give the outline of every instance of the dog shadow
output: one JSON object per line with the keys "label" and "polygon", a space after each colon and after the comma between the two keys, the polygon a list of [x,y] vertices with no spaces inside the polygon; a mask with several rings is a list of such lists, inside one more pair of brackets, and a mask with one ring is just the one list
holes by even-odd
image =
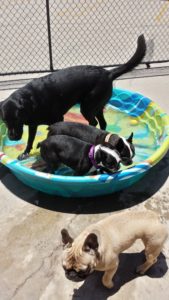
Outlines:
{"label": "dog shadow", "polygon": [[169,175],[169,150],[164,158],[156,165],[148,171],[146,175],[140,180],[136,183],[130,187],[118,192],[108,195],[94,197],[88,198],[65,198],[58,196],[53,196],[42,193],[35,190],[25,185],[21,182],[13,175],[10,172],[5,166],[1,165],[0,168],[0,180],[6,187],[10,191],[20,198],[30,203],[41,207],[50,210],[67,213],[88,214],[104,213],[114,211],[125,209],[138,204],[144,201],[149,198],[157,192],[163,185],[167,179]]}
{"label": "dog shadow", "polygon": [[[111,290],[104,287],[101,281],[104,272],[95,272],[86,279],[79,289],[75,289],[71,300],[81,299],[79,300],[105,300],[109,297],[117,293],[120,289],[124,285],[140,276],[136,272],[136,267],[144,262],[144,250],[140,253],[123,253],[119,255],[120,261],[119,266],[113,280],[114,286]],[[147,276],[151,278],[160,278],[164,276],[168,269],[166,261],[165,256],[161,253],[158,258],[157,262],[151,267],[143,277]]]}

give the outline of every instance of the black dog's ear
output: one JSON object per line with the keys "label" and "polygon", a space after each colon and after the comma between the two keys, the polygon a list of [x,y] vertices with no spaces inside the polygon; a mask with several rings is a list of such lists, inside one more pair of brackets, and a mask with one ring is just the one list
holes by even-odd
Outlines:
{"label": "black dog's ear", "polygon": [[71,237],[66,229],[62,229],[61,232],[62,237],[62,241],[64,245],[71,244],[72,244],[73,240],[73,238]]}
{"label": "black dog's ear", "polygon": [[31,96],[30,99],[32,106],[32,107],[33,113],[37,107],[37,103],[34,98],[35,97]]}
{"label": "black dog's ear", "polygon": [[98,248],[99,247],[97,235],[94,233],[90,233],[85,240],[84,244],[82,248],[83,251],[89,252],[91,250],[95,250],[95,252]]}
{"label": "black dog's ear", "polygon": [[17,108],[20,109],[24,108],[23,101],[22,97],[21,99],[20,97],[19,100],[17,102]]}
{"label": "black dog's ear", "polygon": [[132,143],[133,137],[133,131],[127,140],[129,143]]}
{"label": "black dog's ear", "polygon": [[23,109],[24,107],[22,98],[18,98],[20,99],[16,102],[15,103],[15,111],[14,109],[15,116],[16,118],[20,118],[20,117],[23,113],[24,110]]}

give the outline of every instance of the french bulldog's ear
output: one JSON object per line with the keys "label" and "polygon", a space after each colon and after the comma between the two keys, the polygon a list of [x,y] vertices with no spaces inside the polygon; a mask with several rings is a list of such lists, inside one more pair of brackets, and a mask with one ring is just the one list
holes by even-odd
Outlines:
{"label": "french bulldog's ear", "polygon": [[62,229],[61,232],[62,237],[62,241],[64,245],[71,244],[73,242],[73,238],[71,237],[66,229]]}
{"label": "french bulldog's ear", "polygon": [[129,143],[132,143],[133,135],[133,131],[127,140]]}
{"label": "french bulldog's ear", "polygon": [[94,233],[90,233],[85,240],[82,250],[88,252],[92,249],[93,250],[97,250],[99,246],[98,241],[97,235]]}

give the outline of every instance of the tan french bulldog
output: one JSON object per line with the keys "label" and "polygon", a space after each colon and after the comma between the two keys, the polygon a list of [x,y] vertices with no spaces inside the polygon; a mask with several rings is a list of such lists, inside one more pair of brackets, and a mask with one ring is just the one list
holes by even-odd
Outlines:
{"label": "tan french bulldog", "polygon": [[137,267],[137,272],[142,275],[156,262],[164,243],[167,238],[168,234],[166,226],[160,223],[158,216],[153,212],[149,211],[137,212],[120,212],[107,217],[100,221],[87,227],[78,237],[73,240],[66,229],[61,230],[63,244],[65,245],[63,253],[63,260],[62,262],[66,277],[71,280],[75,281],[79,281],[83,280],[95,270],[104,271],[102,282],[105,287],[109,288],[113,288],[113,277],[118,267],[119,261],[119,254],[130,247],[134,243],[136,239],[142,239],[145,247],[145,255],[146,259],[144,263]]}

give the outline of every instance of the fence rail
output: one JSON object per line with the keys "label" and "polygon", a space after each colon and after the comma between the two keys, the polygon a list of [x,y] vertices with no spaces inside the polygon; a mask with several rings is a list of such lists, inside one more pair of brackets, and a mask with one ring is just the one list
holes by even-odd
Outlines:
{"label": "fence rail", "polygon": [[136,46],[136,41],[139,34],[144,33],[147,41],[148,49],[144,62],[148,64],[155,62],[169,62],[169,1],[155,0],[125,0],[123,1],[111,0],[26,0],[1,0],[0,9],[0,48],[1,52],[0,59],[0,75],[13,74],[43,72],[47,72],[72,65],[87,64],[110,66],[118,65],[127,61],[134,51]]}

